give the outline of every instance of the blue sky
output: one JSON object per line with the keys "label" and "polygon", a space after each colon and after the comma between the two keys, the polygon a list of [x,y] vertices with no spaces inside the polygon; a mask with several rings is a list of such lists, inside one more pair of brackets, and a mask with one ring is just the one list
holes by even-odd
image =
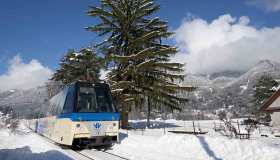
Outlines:
{"label": "blue sky", "polygon": [[[16,55],[20,55],[24,62],[28,62],[32,59],[36,59],[44,66],[46,66],[53,70],[57,67],[59,60],[68,49],[85,47],[98,40],[94,34],[86,31],[82,28],[96,23],[95,19],[87,16],[86,13],[88,6],[97,4],[97,0],[10,0],[1,0],[0,11],[0,74],[5,73],[7,69],[9,60]],[[255,28],[280,26],[280,12],[274,11],[270,11],[259,5],[248,5],[247,0],[157,0],[156,2],[161,5],[161,10],[158,14],[161,18],[168,21],[171,29],[174,30],[178,28],[186,17],[191,14],[201,18],[207,21],[211,21],[224,14],[229,14],[234,17],[247,16],[250,18],[250,25],[257,27]]]}

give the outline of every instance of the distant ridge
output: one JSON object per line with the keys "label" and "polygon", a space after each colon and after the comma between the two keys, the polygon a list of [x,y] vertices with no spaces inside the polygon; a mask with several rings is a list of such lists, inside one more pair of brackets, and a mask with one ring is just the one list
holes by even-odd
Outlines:
{"label": "distant ridge", "polygon": [[245,115],[249,104],[251,99],[254,92],[253,88],[259,78],[263,75],[267,74],[276,79],[280,79],[280,63],[270,60],[261,60],[255,65],[247,71],[243,72],[239,71],[224,71],[219,73],[215,73],[211,75],[203,75],[187,74],[184,83],[187,85],[194,85],[199,87],[191,96],[192,102],[184,108],[191,108],[195,106],[201,110],[207,111],[212,113],[217,110],[223,108],[227,109],[232,112],[236,112],[242,115]]}

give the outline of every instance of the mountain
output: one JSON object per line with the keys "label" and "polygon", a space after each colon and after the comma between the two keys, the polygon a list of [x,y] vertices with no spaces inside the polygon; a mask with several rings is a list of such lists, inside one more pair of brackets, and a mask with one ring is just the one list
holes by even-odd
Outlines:
{"label": "mountain", "polygon": [[227,84],[227,87],[230,87],[236,85],[246,85],[255,84],[256,80],[260,78],[262,75],[267,74],[273,77],[274,78],[279,78],[280,72],[280,63],[269,60],[262,60],[252,68],[244,74],[243,75]]}
{"label": "mountain", "polygon": [[243,115],[248,113],[248,106],[254,92],[253,88],[257,81],[262,75],[266,74],[271,76],[276,79],[280,79],[280,63],[274,61],[268,60],[262,60],[246,72],[234,71],[226,71],[209,75],[192,75],[188,74],[185,78],[184,84],[189,85],[197,86],[199,88],[190,95],[191,102],[186,106],[184,106],[187,110],[191,108],[195,108],[208,113],[214,113],[218,110],[222,108],[227,109],[239,115]]}
{"label": "mountain", "polygon": [[214,73],[209,76],[211,78],[209,79],[214,79],[222,77],[234,78],[238,78],[239,77],[243,74],[245,73],[242,71],[237,71],[229,70],[231,71],[226,71],[218,72]]}
{"label": "mountain", "polygon": [[42,112],[42,109],[46,110],[46,105],[45,105],[48,100],[47,90],[45,86],[41,86],[39,87],[38,87],[26,90],[18,90],[20,89],[11,90],[0,93],[0,110],[2,110],[8,108],[12,108],[17,114],[18,112],[20,117],[34,118],[34,117],[38,116],[39,113]]}

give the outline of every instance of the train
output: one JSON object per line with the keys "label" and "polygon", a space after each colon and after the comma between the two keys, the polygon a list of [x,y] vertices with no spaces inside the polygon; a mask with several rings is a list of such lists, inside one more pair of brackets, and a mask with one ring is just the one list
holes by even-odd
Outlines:
{"label": "train", "polygon": [[44,117],[30,120],[29,125],[35,132],[46,137],[59,144],[69,146],[97,146],[110,145],[119,142],[119,125],[120,115],[116,107],[113,102],[110,90],[109,85],[105,83],[93,83],[81,81],[77,81],[65,86],[65,87],[57,94],[49,100],[48,110]]}

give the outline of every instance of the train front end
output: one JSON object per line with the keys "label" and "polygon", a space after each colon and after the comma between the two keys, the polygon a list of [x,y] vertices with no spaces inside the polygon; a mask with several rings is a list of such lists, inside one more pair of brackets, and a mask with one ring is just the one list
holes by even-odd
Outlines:
{"label": "train front end", "polygon": [[72,123],[74,130],[73,141],[72,145],[75,146],[93,146],[110,145],[119,141],[119,114],[117,113],[76,113],[72,114]]}
{"label": "train front end", "polygon": [[72,124],[71,126],[72,134],[72,146],[91,146],[110,145],[119,141],[119,123],[120,115],[117,111],[112,101],[110,90],[107,84],[101,84],[77,83],[76,88],[75,102],[74,112],[62,114],[58,117],[61,119],[70,119]]}

